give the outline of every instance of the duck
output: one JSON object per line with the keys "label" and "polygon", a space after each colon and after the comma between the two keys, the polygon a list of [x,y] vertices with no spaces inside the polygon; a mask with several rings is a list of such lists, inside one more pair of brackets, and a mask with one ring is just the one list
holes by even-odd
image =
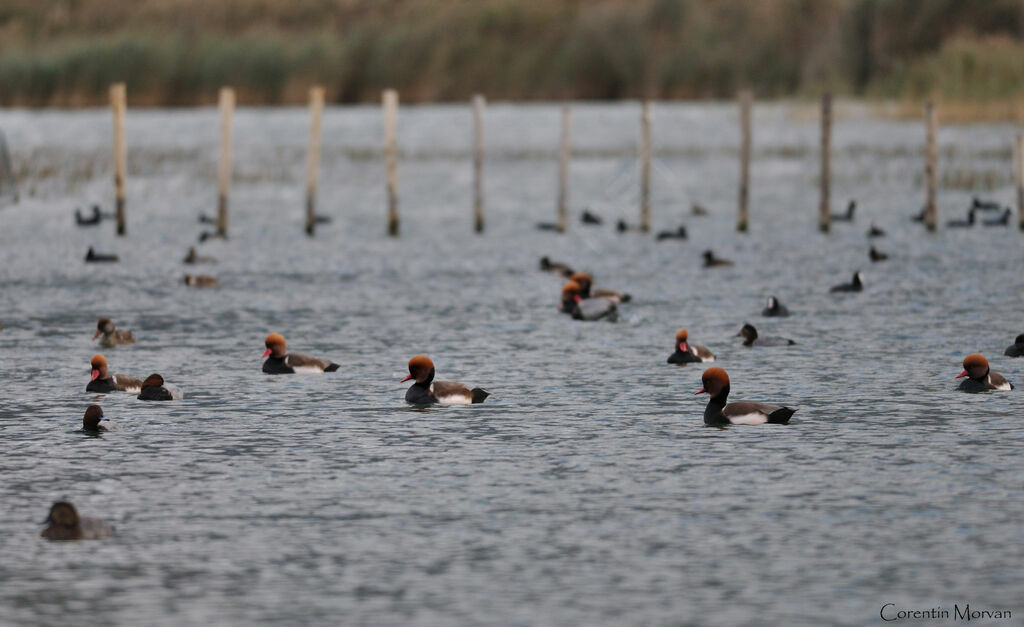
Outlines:
{"label": "duck", "polygon": [[183,400],[183,392],[175,385],[166,383],[161,375],[155,373],[150,375],[143,381],[140,392],[137,398],[140,400],[153,401]]}
{"label": "duck", "polygon": [[987,211],[990,210],[998,210],[1001,206],[999,202],[995,201],[981,199],[973,195],[971,208]]}
{"label": "duck", "polygon": [[126,345],[135,344],[136,341],[130,330],[116,329],[114,324],[110,318],[100,318],[97,324],[97,329],[93,337],[94,340],[99,337],[99,344],[102,346],[111,347],[117,345]]}
{"label": "duck", "polygon": [[730,380],[725,370],[718,367],[713,367],[704,371],[701,376],[702,388],[693,394],[708,393],[710,398],[704,413],[704,424],[711,426],[723,426],[733,424],[753,425],[770,424],[787,424],[792,416],[797,410],[789,407],[772,404],[746,401],[727,403],[730,390]]}
{"label": "duck", "polygon": [[921,208],[919,212],[911,216],[911,220],[914,222],[920,222],[918,223],[924,222],[925,216],[926,218],[927,206]]}
{"label": "duck", "polygon": [[216,259],[212,257],[199,255],[194,247],[190,247],[188,252],[182,263],[189,264],[216,263]]}
{"label": "duck", "polygon": [[704,266],[705,268],[722,266],[733,266],[733,261],[716,257],[715,256],[712,250],[707,250],[703,252]]}
{"label": "duck", "polygon": [[829,291],[833,293],[842,292],[859,292],[863,290],[862,272],[858,271],[853,274],[853,277],[850,283],[839,284],[831,287]]}
{"label": "duck", "polygon": [[987,359],[980,354],[975,353],[964,358],[963,363],[964,370],[954,378],[967,378],[959,384],[959,391],[974,393],[991,390],[1002,391],[1012,390],[1014,386],[1000,374],[990,370]]}
{"label": "duck", "polygon": [[845,213],[831,214],[830,219],[834,222],[852,222],[854,218],[854,212],[857,205],[856,200],[851,199],[848,204]]}
{"label": "duck", "polygon": [[973,207],[967,211],[967,218],[964,220],[951,220],[947,221],[947,228],[967,228],[973,226],[975,222],[975,210]]}
{"label": "duck", "polygon": [[206,275],[198,275],[184,274],[184,284],[189,287],[216,287],[219,285],[219,281],[214,277]]}
{"label": "duck", "polygon": [[697,203],[693,203],[691,207],[691,213],[696,216],[705,216],[709,214],[707,209],[701,205]]}
{"label": "duck", "polygon": [[540,270],[558,273],[567,278],[571,276],[574,272],[570,267],[563,263],[557,262],[552,262],[548,256],[543,256],[540,260]]}
{"label": "duck", "polygon": [[563,230],[559,223],[542,222],[536,224],[536,229],[544,231],[551,231],[562,232]]}
{"label": "duck", "polygon": [[562,287],[560,311],[568,314],[578,320],[592,321],[604,319],[613,322],[617,320],[617,303],[610,298],[600,297],[582,298],[580,285],[574,281],[570,280]]}
{"label": "duck", "polygon": [[675,230],[668,230],[660,231],[656,236],[656,241],[662,241],[668,239],[680,239],[684,240],[688,238],[686,226],[681,225]]}
{"label": "duck", "polygon": [[1008,226],[1012,213],[1011,208],[1005,208],[1005,209],[999,218],[987,219],[981,223],[985,226]]}
{"label": "duck", "polygon": [[885,231],[873,223],[872,223],[866,236],[870,238],[875,237],[882,237],[886,235]]}
{"label": "duck", "polygon": [[583,224],[594,225],[599,225],[603,224],[603,219],[599,216],[595,214],[590,211],[585,209],[582,213],[581,217],[581,221]]}
{"label": "duck", "polygon": [[264,373],[276,375],[281,374],[317,374],[325,372],[334,372],[338,370],[340,365],[330,361],[295,353],[291,354],[287,353],[287,347],[284,337],[277,333],[270,333],[265,339],[265,350],[261,357],[267,359],[263,362],[262,369]]}
{"label": "duck", "polygon": [[676,333],[675,340],[675,346],[673,354],[668,357],[667,363],[682,364],[688,363],[711,362],[715,361],[716,357],[710,350],[703,346],[688,343],[688,331],[685,329],[681,329]]}
{"label": "duck", "polygon": [[96,253],[93,247],[90,246],[85,257],[85,261],[88,263],[105,262],[117,262],[119,259],[116,254],[108,254]]}
{"label": "duck", "polygon": [[199,223],[204,224],[216,224],[217,222],[216,217],[212,216],[209,216],[204,213],[200,213],[198,219]]}
{"label": "duck", "polygon": [[888,254],[878,250],[872,245],[869,251],[869,259],[873,262],[878,262],[883,261],[888,259]]}
{"label": "duck", "polygon": [[478,387],[470,388],[460,383],[440,381],[434,381],[435,368],[431,359],[425,355],[416,355],[409,360],[408,364],[409,374],[401,382],[414,379],[414,383],[407,391],[405,397],[406,402],[415,405],[439,404],[446,405],[466,405],[483,403],[490,393]]}
{"label": "duck", "polygon": [[102,217],[101,211],[99,205],[93,205],[92,210],[92,215],[88,217],[82,214],[80,208],[75,208],[75,214],[76,224],[79,226],[94,226],[100,224]]}
{"label": "duck", "polygon": [[795,345],[796,342],[787,338],[777,336],[759,337],[758,333],[755,327],[749,323],[745,323],[737,335],[744,338],[743,345],[748,347],[755,346],[780,346]]}
{"label": "duck", "polygon": [[767,317],[788,317],[790,313],[787,307],[780,302],[775,296],[769,296],[767,299],[765,308],[762,310],[761,315]]}
{"label": "duck", "polygon": [[228,238],[226,236],[220,233],[216,232],[209,232],[205,231],[200,234],[198,241],[202,243],[210,239],[218,239],[225,240]]}
{"label": "duck", "polygon": [[592,290],[593,277],[590,273],[578,272],[571,275],[570,280],[576,282],[580,288],[580,294],[583,299],[594,298],[607,298],[618,304],[631,301],[631,296],[627,293],[622,293],[611,290]]}
{"label": "duck", "polygon": [[1011,357],[1019,357],[1024,356],[1024,334],[1020,334],[1015,339],[1014,344],[1010,345],[1004,352],[1004,355]]}
{"label": "duck", "polygon": [[50,540],[90,540],[108,538],[114,535],[115,531],[114,527],[99,519],[90,517],[79,516],[76,509],[70,502],[58,501],[53,504],[44,523],[48,525],[41,533],[40,537]]}
{"label": "duck", "polygon": [[106,431],[111,430],[112,425],[100,425],[101,421],[109,421],[104,416],[102,409],[99,405],[93,404],[88,406],[83,417],[83,426],[82,431],[91,434],[97,434]]}
{"label": "duck", "polygon": [[139,392],[142,386],[142,381],[134,377],[116,374],[112,375],[108,374],[108,365],[105,356],[101,354],[95,354],[89,362],[92,368],[90,381],[87,385],[86,392],[109,393],[114,391]]}

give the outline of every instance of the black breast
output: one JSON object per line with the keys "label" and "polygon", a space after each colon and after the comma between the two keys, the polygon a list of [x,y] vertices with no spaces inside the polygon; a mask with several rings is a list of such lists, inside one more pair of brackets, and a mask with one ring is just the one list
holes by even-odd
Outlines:
{"label": "black breast", "polygon": [[284,363],[284,357],[277,357],[269,356],[263,363],[262,369],[264,373],[271,374],[294,374],[294,369]]}
{"label": "black breast", "polygon": [[700,358],[688,351],[684,352],[677,349],[668,359],[668,363],[679,364],[701,362]]}
{"label": "black breast", "polygon": [[430,392],[429,384],[423,384],[415,383],[406,391],[405,399],[408,403],[418,405],[430,404],[437,401]]}
{"label": "black breast", "polygon": [[104,379],[96,379],[89,382],[86,389],[87,392],[105,393],[109,393],[115,390],[111,377]]}
{"label": "black breast", "polygon": [[990,389],[985,382],[976,380],[969,378],[965,378],[960,384],[958,388],[961,391],[972,393],[976,393],[986,391]]}

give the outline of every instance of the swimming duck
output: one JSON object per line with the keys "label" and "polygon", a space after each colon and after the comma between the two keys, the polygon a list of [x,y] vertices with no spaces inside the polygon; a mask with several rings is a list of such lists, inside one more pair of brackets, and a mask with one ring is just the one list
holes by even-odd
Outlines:
{"label": "swimming duck", "polygon": [[691,213],[696,216],[705,216],[709,213],[707,209],[701,205],[697,203],[693,203],[691,207]]}
{"label": "swimming duck", "polygon": [[627,293],[622,293],[610,290],[592,290],[593,277],[590,273],[576,272],[569,278],[580,286],[580,295],[583,299],[594,298],[607,298],[618,304],[631,301],[631,296]]}
{"label": "swimming duck", "polygon": [[990,370],[989,365],[985,357],[976,353],[967,356],[963,361],[963,370],[956,378],[967,378],[960,383],[958,390],[974,393],[990,390],[1008,391],[1013,389],[1013,385],[1000,374]]}
{"label": "swimming duck", "polygon": [[951,220],[947,221],[947,228],[967,228],[973,226],[975,223],[975,210],[973,207],[968,210],[966,220]]}
{"label": "swimming duck", "polygon": [[852,222],[854,217],[854,212],[857,205],[856,200],[851,199],[849,202],[845,213],[835,214],[831,214],[830,219],[835,222]]}
{"label": "swimming duck", "polygon": [[581,221],[583,224],[594,225],[600,225],[603,223],[603,219],[599,216],[595,214],[588,210],[583,210],[581,217]]}
{"label": "swimming duck", "polygon": [[555,272],[564,276],[564,277],[568,277],[575,273],[574,271],[564,263],[556,262],[551,261],[548,256],[543,256],[540,260],[540,269],[546,271]]}
{"label": "swimming duck", "polygon": [[269,374],[313,374],[338,371],[340,365],[327,360],[296,353],[288,354],[284,337],[277,333],[270,333],[265,339],[265,345],[266,349],[260,358],[266,358],[262,366],[262,372]]}
{"label": "swimming duck", "polygon": [[715,361],[715,356],[710,350],[705,347],[688,343],[688,330],[682,329],[676,333],[675,340],[675,346],[673,354],[669,356],[667,362],[678,364],[706,362],[711,362]]}
{"label": "swimming duck", "polygon": [[216,278],[206,275],[196,275],[184,274],[184,282],[186,286],[193,287],[216,287],[220,284]]}
{"label": "swimming duck", "polygon": [[583,298],[579,284],[570,280],[562,287],[560,311],[571,315],[574,319],[592,321],[603,319],[613,322],[617,320],[617,306],[615,301],[609,298],[599,297]]}
{"label": "swimming duck", "polygon": [[115,391],[137,392],[141,391],[142,381],[134,377],[116,374],[112,375],[108,374],[108,368],[107,361],[102,354],[96,354],[91,358],[90,363],[92,369],[90,381],[87,385],[86,392],[107,393]]}
{"label": "swimming duck", "polygon": [[161,375],[154,373],[145,379],[142,383],[140,394],[136,397],[140,400],[155,401],[183,400],[183,395],[181,389],[172,384],[166,383]]}
{"label": "swimming duck", "polygon": [[767,317],[788,317],[790,313],[787,307],[780,302],[775,296],[769,296],[767,299],[765,308],[762,310],[761,315]]}
{"label": "swimming duck", "polygon": [[76,208],[75,211],[76,224],[79,226],[94,226],[100,224],[102,217],[100,207],[97,205],[93,205],[92,210],[92,215],[88,217],[82,214],[80,208]]}
{"label": "swimming duck", "polygon": [[770,423],[777,424],[787,424],[796,410],[788,407],[778,405],[746,401],[727,403],[730,390],[730,380],[725,370],[717,367],[711,367],[702,374],[702,388],[693,394],[709,393],[710,398],[704,413],[704,421],[707,426],[722,426],[732,424],[758,425]]}
{"label": "swimming duck", "polygon": [[40,534],[42,538],[53,540],[103,539],[114,535],[114,527],[101,520],[91,517],[79,516],[74,506],[69,502],[60,501],[53,504],[44,523],[48,525]]}
{"label": "swimming duck", "polygon": [[89,405],[83,417],[83,431],[90,434],[97,434],[97,433],[110,430],[110,426],[100,425],[101,421],[107,421],[103,413],[102,408],[98,405]]}
{"label": "swimming duck", "polygon": [[410,359],[408,363],[409,375],[404,378],[402,382],[414,379],[414,383],[406,392],[405,399],[408,403],[416,405],[423,405],[436,403],[444,405],[458,404],[463,405],[482,403],[491,394],[479,387],[470,388],[460,383],[440,381],[433,381],[435,374],[434,363],[425,355],[417,355]]}
{"label": "swimming duck", "polygon": [[190,247],[188,253],[182,263],[190,264],[216,263],[216,259],[212,257],[199,255],[194,247]]}
{"label": "swimming duck", "polygon": [[870,238],[875,237],[881,237],[886,235],[885,231],[873,223],[872,223],[866,236]]}
{"label": "swimming duck", "polygon": [[99,262],[117,262],[119,257],[115,254],[106,254],[96,253],[91,245],[84,260],[88,263]]}
{"label": "swimming duck", "polygon": [[710,250],[703,251],[704,266],[705,268],[723,266],[733,266],[733,261],[715,257],[714,253]]}
{"label": "swimming duck", "polygon": [[878,262],[883,261],[888,259],[888,255],[885,253],[878,250],[872,245],[869,251],[869,259],[873,262]]}
{"label": "swimming duck", "polygon": [[830,288],[830,292],[836,293],[837,292],[859,292],[863,290],[862,273],[858,271],[853,274],[853,277],[850,283],[845,283],[833,286]]}
{"label": "swimming duck", "polygon": [[1001,217],[992,219],[987,219],[983,221],[983,226],[1008,226],[1012,212],[1010,208],[1006,208],[1001,215]]}
{"label": "swimming duck", "polygon": [[1010,346],[1004,351],[1004,355],[1011,357],[1019,357],[1024,356],[1024,334],[1020,334],[1015,339],[1014,344]]}
{"label": "swimming duck", "polygon": [[657,234],[656,239],[658,241],[669,239],[688,239],[687,230],[685,226],[681,225],[675,231],[669,230],[662,231]]}
{"label": "swimming duck", "polygon": [[776,346],[795,345],[796,342],[787,338],[777,336],[759,337],[756,328],[748,323],[745,323],[737,335],[744,338],[743,345],[748,347],[755,346]]}
{"label": "swimming duck", "polygon": [[94,340],[102,335],[99,341],[99,345],[110,347],[117,345],[128,345],[136,343],[131,331],[127,330],[116,329],[114,324],[110,318],[100,318],[97,324],[97,329],[93,337]]}

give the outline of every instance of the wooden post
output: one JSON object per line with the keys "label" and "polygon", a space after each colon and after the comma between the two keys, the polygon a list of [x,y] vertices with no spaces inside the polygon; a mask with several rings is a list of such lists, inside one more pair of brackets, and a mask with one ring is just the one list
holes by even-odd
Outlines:
{"label": "wooden post", "polygon": [[648,232],[650,228],[650,190],[651,156],[650,111],[650,102],[646,100],[642,103],[641,122],[641,206],[640,227],[643,232]]}
{"label": "wooden post", "polygon": [[936,138],[937,116],[935,105],[930,101],[926,101],[925,106],[926,134],[926,165],[925,169],[926,179],[925,225],[929,231],[935,231],[937,224],[936,189],[936,165],[937,157]]}
{"label": "wooden post", "polygon": [[1024,133],[1017,134],[1016,143],[1016,184],[1018,208],[1018,221],[1020,230],[1024,230]]}
{"label": "wooden post", "polygon": [[114,119],[114,174],[116,206],[116,231],[119,236],[125,235],[126,229],[125,194],[126,166],[125,120],[126,106],[126,87],[124,83],[116,83],[110,87],[110,96]]}
{"label": "wooden post", "polygon": [[558,204],[558,232],[565,232],[567,228],[568,210],[568,176],[570,156],[570,109],[568,105],[563,105],[561,115],[561,136],[559,152],[559,181]]}
{"label": "wooden post", "polygon": [[828,232],[830,228],[830,182],[831,170],[830,165],[831,143],[832,99],[830,92],[822,95],[821,112],[821,153],[819,223],[819,229],[823,232]]}
{"label": "wooden post", "polygon": [[740,157],[741,161],[739,191],[739,212],[737,230],[746,233],[748,226],[749,173],[751,152],[751,119],[752,93],[748,90],[744,90],[739,93],[741,126],[741,144]]}
{"label": "wooden post", "polygon": [[325,97],[324,86],[315,86],[310,91],[311,130],[309,150],[307,162],[306,197],[306,233],[310,236],[314,236],[316,220],[315,203],[318,178],[320,154],[322,115]]}
{"label": "wooden post", "polygon": [[388,89],[383,92],[385,144],[386,176],[386,182],[388,209],[388,235],[396,237],[399,233],[399,224],[397,186],[397,122],[398,92],[393,89]]}
{"label": "wooden post", "polygon": [[232,87],[222,87],[219,93],[219,103],[221,123],[221,151],[218,175],[218,197],[217,230],[218,235],[223,238],[227,238],[228,222],[228,196],[230,187],[232,171],[232,120],[235,103],[235,93]]}
{"label": "wooden post", "polygon": [[483,171],[484,159],[483,128],[483,115],[486,102],[484,96],[479,94],[474,96],[472,101],[473,111],[474,153],[473,161],[474,183],[474,206],[475,229],[476,233],[482,233],[484,229]]}

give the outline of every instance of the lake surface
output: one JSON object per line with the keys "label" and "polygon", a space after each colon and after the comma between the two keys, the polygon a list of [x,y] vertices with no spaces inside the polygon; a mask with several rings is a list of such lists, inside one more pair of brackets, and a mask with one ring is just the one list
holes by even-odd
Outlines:
{"label": "lake surface", "polygon": [[[533,223],[555,218],[559,106],[491,104],[485,117],[487,233],[471,233],[470,109],[460,106],[403,107],[399,121],[401,238],[387,238],[380,112],[375,107],[327,109],[318,211],[335,219],[310,239],[302,232],[307,111],[241,108],[236,114],[230,239],[198,246],[220,263],[190,268],[180,262],[202,229],[196,215],[216,209],[217,111],[128,110],[128,236],[117,238],[113,224],[76,228],[72,209],[113,198],[110,111],[0,111],[21,184],[22,203],[0,210],[0,474],[0,624],[494,624],[517,625],[722,624],[876,624],[881,607],[1010,610],[1024,617],[1024,391],[974,395],[956,392],[962,357],[980,351],[1011,381],[1024,386],[1024,363],[1001,355],[1024,326],[1024,235],[1014,228],[941,229],[931,236],[908,218],[922,206],[922,123],[876,119],[855,104],[840,108],[834,130],[833,211],[857,198],[856,222],[817,232],[818,124],[813,112],[777,103],[755,111],[749,234],[735,233],[738,127],[734,105],[654,105],[654,230],[686,224],[690,240],[655,243],[653,236],[579,224],[584,206],[611,220],[637,220],[639,104],[574,106],[569,233],[537,232]],[[973,193],[1012,203],[1012,126],[976,125],[940,129],[940,220],[962,217]],[[799,408],[789,426],[706,428],[699,367],[667,365],[675,331],[682,327],[714,352],[732,379],[732,400],[766,400]],[[594,273],[596,285],[631,292],[618,323],[580,323],[555,312],[561,280],[536,268],[542,254]],[[413,409],[403,402],[407,359],[418,352],[432,356],[439,378],[483,386],[493,394],[482,406]],[[88,395],[89,358],[104,352],[114,373],[160,374],[186,392],[182,402],[143,403],[130,394]],[[51,543],[38,538],[49,504],[61,498],[117,526],[117,537],[99,542]],[[290,350],[333,359],[342,369],[322,376],[269,377],[259,370],[264,338],[272,330],[284,334]],[[137,345],[103,350],[90,338],[101,315],[136,333]],[[799,343],[787,348],[746,349],[735,336],[745,321]],[[96,438],[78,433],[84,408],[97,401],[120,430]],[[865,233],[873,220],[889,234],[873,241],[891,260],[871,265]],[[768,295],[777,295],[795,314],[786,320],[759,317]],[[181,284],[184,272],[212,273],[222,286],[198,291]],[[866,276],[863,294],[828,294],[859,268]],[[88,246],[120,255],[120,264],[86,265],[82,260]],[[708,247],[737,265],[705,271],[699,256]],[[707,218],[689,215],[693,201],[710,209]]]}

